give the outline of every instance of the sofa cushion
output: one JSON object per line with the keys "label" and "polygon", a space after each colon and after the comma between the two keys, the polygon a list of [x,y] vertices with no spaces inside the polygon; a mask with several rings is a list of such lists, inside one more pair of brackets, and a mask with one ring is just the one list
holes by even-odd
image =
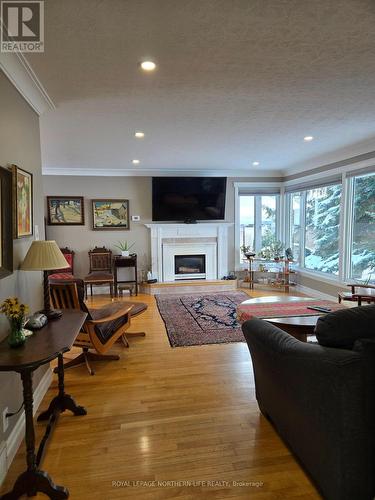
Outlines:
{"label": "sofa cushion", "polygon": [[367,305],[358,307],[342,309],[328,314],[319,318],[315,328],[315,334],[319,343],[324,346],[348,349],[352,349],[356,340],[363,338],[375,338],[375,305]]}

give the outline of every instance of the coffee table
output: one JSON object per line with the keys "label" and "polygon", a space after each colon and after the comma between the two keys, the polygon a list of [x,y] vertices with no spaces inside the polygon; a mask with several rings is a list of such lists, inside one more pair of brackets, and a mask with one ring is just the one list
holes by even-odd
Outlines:
{"label": "coffee table", "polygon": [[[307,337],[313,335],[317,320],[323,313],[317,313],[318,314],[307,316],[296,316],[280,317],[264,318],[264,320],[282,329],[302,342],[307,342]],[[318,300],[310,297],[284,296],[267,296],[265,297],[260,297],[247,300],[241,303],[238,308],[238,311],[241,315],[241,306],[243,311],[247,305],[268,304],[272,303],[277,304],[293,302],[306,302]]]}

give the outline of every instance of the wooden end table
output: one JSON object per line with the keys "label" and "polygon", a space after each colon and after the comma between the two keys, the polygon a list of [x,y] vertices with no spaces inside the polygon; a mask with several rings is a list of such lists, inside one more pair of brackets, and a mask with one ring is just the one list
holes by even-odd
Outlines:
{"label": "wooden end table", "polygon": [[[74,415],[86,415],[86,409],[77,405],[71,396],[65,393],[64,384],[64,372],[63,353],[70,350],[85,321],[87,314],[81,311],[65,310],[61,318],[50,322],[40,330],[33,334],[22,347],[12,349],[7,345],[7,338],[0,343],[0,371],[14,371],[20,374],[23,386],[23,395],[25,419],[25,436],[27,469],[17,479],[12,490],[0,497],[3,500],[15,500],[24,495],[35,496],[38,492],[43,493],[53,500],[65,499],[69,497],[69,492],[65,487],[55,485],[50,476],[44,471],[39,468],[45,452],[48,441],[57,422],[59,415],[66,410],[70,410]],[[58,357],[58,394],[51,402],[47,410],[40,414],[37,420],[41,421],[48,420],[47,428],[36,453],[35,449],[35,434],[33,416],[33,394],[32,377],[34,370],[47,363]]]}

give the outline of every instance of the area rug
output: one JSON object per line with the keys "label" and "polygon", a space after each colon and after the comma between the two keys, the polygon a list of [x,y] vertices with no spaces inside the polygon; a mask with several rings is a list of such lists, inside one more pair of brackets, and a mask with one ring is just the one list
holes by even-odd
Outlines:
{"label": "area rug", "polygon": [[237,306],[242,302],[250,298],[244,291],[228,292],[172,296],[168,295],[155,295],[158,308],[166,327],[168,338],[172,347],[177,347],[236,342],[241,342],[245,340],[236,315]]}
{"label": "area rug", "polygon": [[287,302],[276,302],[252,304],[243,304],[238,311],[238,321],[241,323],[254,317],[261,319],[272,318],[279,318],[297,316],[315,316],[325,314],[325,313],[309,309],[307,307],[316,306],[328,308],[335,311],[346,307],[335,302],[324,300],[319,300],[311,298],[299,301]]}

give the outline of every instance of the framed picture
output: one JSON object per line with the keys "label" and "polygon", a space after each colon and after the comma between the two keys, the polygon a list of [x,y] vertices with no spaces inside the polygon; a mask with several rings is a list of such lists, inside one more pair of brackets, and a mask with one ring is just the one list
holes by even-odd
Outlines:
{"label": "framed picture", "polygon": [[66,225],[84,225],[84,198],[77,196],[47,196],[47,215],[48,225],[55,225],[59,226]]}
{"label": "framed picture", "polygon": [[32,174],[22,169],[15,165],[12,165],[13,185],[14,220],[14,237],[19,238],[32,236],[33,232],[33,178]]}
{"label": "framed picture", "polygon": [[13,232],[12,209],[12,172],[8,169],[0,167],[0,279],[10,275],[13,271]]}
{"label": "framed picture", "polygon": [[121,199],[97,199],[92,201],[93,229],[96,230],[129,230],[129,201]]}

